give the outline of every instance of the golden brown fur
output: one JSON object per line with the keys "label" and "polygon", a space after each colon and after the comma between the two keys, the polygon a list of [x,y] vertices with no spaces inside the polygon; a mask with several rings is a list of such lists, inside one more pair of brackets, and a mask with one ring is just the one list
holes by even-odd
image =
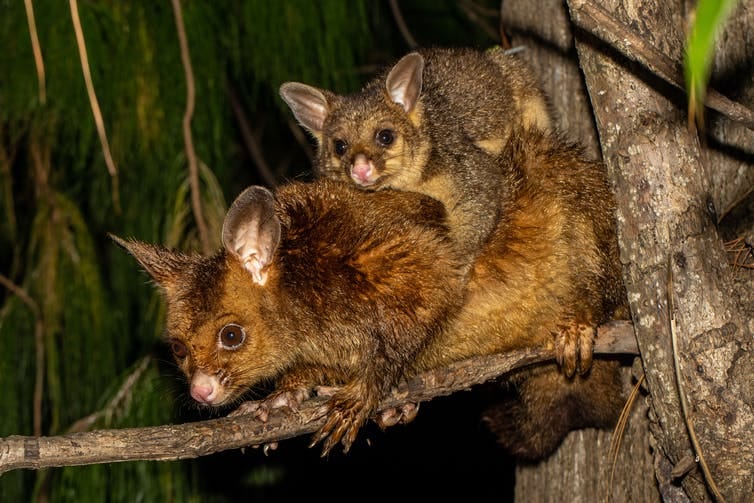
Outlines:
{"label": "golden brown fur", "polygon": [[490,409],[484,419],[498,436],[499,442],[519,458],[538,459],[552,452],[569,430],[587,426],[602,427],[615,423],[625,400],[616,362],[592,361],[592,348],[597,326],[611,319],[627,317],[627,305],[621,274],[613,217],[613,200],[601,163],[585,161],[579,148],[554,135],[532,130],[515,138],[501,160],[507,168],[511,200],[504,202],[503,215],[489,242],[475,262],[467,288],[464,306],[450,326],[422,353],[416,364],[417,371],[432,368],[472,356],[499,353],[526,347],[554,348],[565,375],[555,365],[519,372],[509,380],[513,397]]}
{"label": "golden brown fur", "polygon": [[[450,53],[422,51],[427,63],[422,96],[408,114],[385,95],[382,76],[355,96],[341,97],[305,86],[296,92],[313,93],[315,103],[327,105],[327,117],[307,117],[320,143],[318,167],[328,176],[341,179],[350,160],[333,159],[331,138],[345,138],[376,163],[382,175],[372,191],[358,191],[349,185],[324,181],[280,187],[276,209],[283,234],[262,286],[252,284],[244,261],[238,261],[228,249],[212,257],[187,256],[137,243],[125,244],[168,293],[168,333],[187,347],[188,355],[181,363],[185,373],[220,384],[226,396],[211,405],[227,403],[264,378],[278,378],[278,391],[263,402],[272,406],[280,397],[293,406],[317,384],[341,384],[345,387],[329,402],[330,418],[316,438],[325,438],[325,451],[341,440],[347,448],[386,390],[404,375],[445,365],[464,358],[528,347],[553,348],[565,375],[554,365],[520,372],[510,379],[513,399],[486,412],[485,419],[502,444],[518,456],[535,459],[549,454],[571,428],[607,425],[617,417],[623,401],[614,362],[591,362],[596,326],[627,311],[614,228],[612,199],[602,164],[586,161],[579,150],[550,131],[543,98],[526,71],[486,60],[507,55],[459,51]],[[247,343],[233,351],[217,349],[218,328],[230,322],[246,326]],[[387,156],[369,143],[384,124],[400,132]],[[500,86],[508,86],[502,96],[492,92]],[[500,78],[499,68],[512,70]],[[412,192],[431,195],[442,203]]]}
{"label": "golden brown fur", "polygon": [[[270,404],[280,397],[303,399],[316,385],[343,385],[328,403],[328,421],[316,438],[324,440],[325,452],[341,440],[347,451],[362,423],[368,418],[385,392],[402,378],[409,364],[443,328],[462,301],[465,282],[459,258],[447,235],[444,207],[438,202],[419,194],[389,191],[368,193],[334,181],[322,180],[312,184],[292,183],[278,189],[275,199],[275,212],[280,224],[280,240],[269,263],[263,267],[265,279],[258,285],[237,256],[233,240],[212,257],[184,254],[134,241],[116,240],[129,250],[165,291],[168,305],[167,329],[179,365],[191,382],[192,397],[208,405],[217,406],[237,401],[247,389],[267,379],[280,379],[276,394],[268,399]],[[245,329],[244,342],[232,350],[223,346],[219,334],[228,324]],[[238,223],[226,223],[224,233],[233,234],[250,220],[244,216]],[[245,213],[268,223],[271,215],[252,208]]]}

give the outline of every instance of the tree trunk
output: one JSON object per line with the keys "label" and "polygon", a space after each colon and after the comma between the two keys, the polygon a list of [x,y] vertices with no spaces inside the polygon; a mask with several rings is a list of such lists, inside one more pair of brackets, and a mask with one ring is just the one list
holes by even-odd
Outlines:
{"label": "tree trunk", "polygon": [[[708,115],[709,135],[706,144],[709,148],[709,166],[715,166],[710,171],[715,206],[720,219],[729,214],[737,204],[752,196],[754,186],[754,131],[724,118],[710,111]],[[718,41],[713,67],[711,85],[728,97],[750,107],[754,106],[754,0],[740,0]]]}
{"label": "tree trunk", "polygon": [[[650,429],[655,442],[655,472],[664,499],[675,501],[687,495],[692,501],[715,499],[730,501],[750,501],[753,493],[754,423],[751,383],[754,367],[751,355],[752,323],[736,300],[722,242],[718,234],[715,205],[725,198],[715,196],[715,187],[730,186],[731,170],[725,182],[714,183],[697,137],[686,128],[685,96],[666,88],[644,70],[625,61],[592,38],[577,39],[577,48],[598,125],[604,158],[614,184],[618,206],[618,230],[626,285],[650,397]],[[681,61],[685,21],[681,3],[662,0],[609,0],[599,5],[675,61]],[[583,0],[568,1],[574,21],[582,14]],[[688,405],[684,409],[680,395]]]}
{"label": "tree trunk", "polygon": [[[593,502],[598,501],[629,502],[646,502],[659,501],[649,445],[647,407],[644,399],[640,398],[633,406],[626,430],[620,438],[620,444],[614,466],[609,454],[613,432],[590,429],[572,432],[557,451],[551,457],[536,465],[521,465],[516,468],[516,502],[545,501]],[[501,11],[503,28],[510,34],[513,46],[526,46],[519,55],[534,67],[542,85],[549,96],[561,130],[585,146],[589,155],[599,159],[600,151],[593,116],[575,50],[569,17],[563,2],[558,0],[537,0],[524,2],[503,1]],[[631,380],[627,372],[626,381]]]}

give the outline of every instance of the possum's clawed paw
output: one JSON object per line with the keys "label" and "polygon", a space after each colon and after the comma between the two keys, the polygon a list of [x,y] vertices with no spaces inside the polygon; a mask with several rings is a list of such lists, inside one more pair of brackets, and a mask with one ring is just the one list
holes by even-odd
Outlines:
{"label": "possum's clawed paw", "polygon": [[397,407],[382,410],[377,413],[374,419],[378,426],[383,430],[397,424],[407,424],[413,421],[418,414],[419,404],[408,402]]}
{"label": "possum's clawed paw", "polygon": [[596,334],[596,327],[582,323],[572,322],[561,327],[555,338],[555,347],[556,359],[564,374],[568,377],[572,377],[577,373],[584,374],[591,368],[594,342]]}
{"label": "possum's clawed paw", "polygon": [[264,399],[257,401],[248,401],[243,403],[235,410],[230,413],[229,417],[249,414],[253,414],[256,418],[263,422],[267,421],[270,413],[274,410],[283,409],[294,412],[298,411],[303,401],[309,398],[309,391],[304,388],[293,388],[289,389],[282,389],[274,392]]}
{"label": "possum's clawed paw", "polygon": [[310,447],[322,442],[322,456],[326,456],[335,445],[342,444],[344,454],[349,451],[356,438],[359,431],[368,418],[372,415],[379,400],[379,395],[371,388],[360,381],[356,381],[339,388],[320,387],[316,388],[318,396],[326,396],[331,393],[330,398],[319,408],[315,417],[325,417],[325,421],[322,427],[313,435]]}

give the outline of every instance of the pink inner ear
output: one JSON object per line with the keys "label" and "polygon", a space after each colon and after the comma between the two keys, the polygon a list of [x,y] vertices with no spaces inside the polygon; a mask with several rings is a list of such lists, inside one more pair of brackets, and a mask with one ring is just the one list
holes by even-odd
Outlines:
{"label": "pink inner ear", "polygon": [[302,83],[290,82],[282,85],[280,91],[280,95],[288,105],[296,118],[302,126],[314,133],[321,133],[324,123],[329,111],[328,101],[322,91],[314,87]]}
{"label": "pink inner ear", "polygon": [[413,110],[418,100],[423,84],[422,79],[422,75],[424,67],[424,60],[422,56],[417,53],[411,53],[400,60],[393,68],[388,75],[386,82],[386,87],[392,101],[397,104],[401,105],[407,113]]}
{"label": "pink inner ear", "polygon": [[264,268],[263,264],[256,255],[252,255],[243,261],[244,268],[250,273],[254,282],[262,287],[266,283],[267,275],[263,270]]}

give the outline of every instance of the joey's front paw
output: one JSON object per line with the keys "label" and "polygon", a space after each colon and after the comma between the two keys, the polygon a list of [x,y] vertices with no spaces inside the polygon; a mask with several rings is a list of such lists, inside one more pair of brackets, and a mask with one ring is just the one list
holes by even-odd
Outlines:
{"label": "joey's front paw", "polygon": [[397,407],[382,410],[377,413],[374,420],[382,430],[397,424],[407,424],[413,421],[418,414],[419,407],[418,403],[407,402]]}
{"label": "joey's front paw", "polygon": [[594,342],[596,335],[596,327],[588,324],[572,322],[560,327],[558,332],[555,336],[555,347],[556,359],[564,374],[568,377],[572,377],[577,373],[584,374],[591,368]]}

